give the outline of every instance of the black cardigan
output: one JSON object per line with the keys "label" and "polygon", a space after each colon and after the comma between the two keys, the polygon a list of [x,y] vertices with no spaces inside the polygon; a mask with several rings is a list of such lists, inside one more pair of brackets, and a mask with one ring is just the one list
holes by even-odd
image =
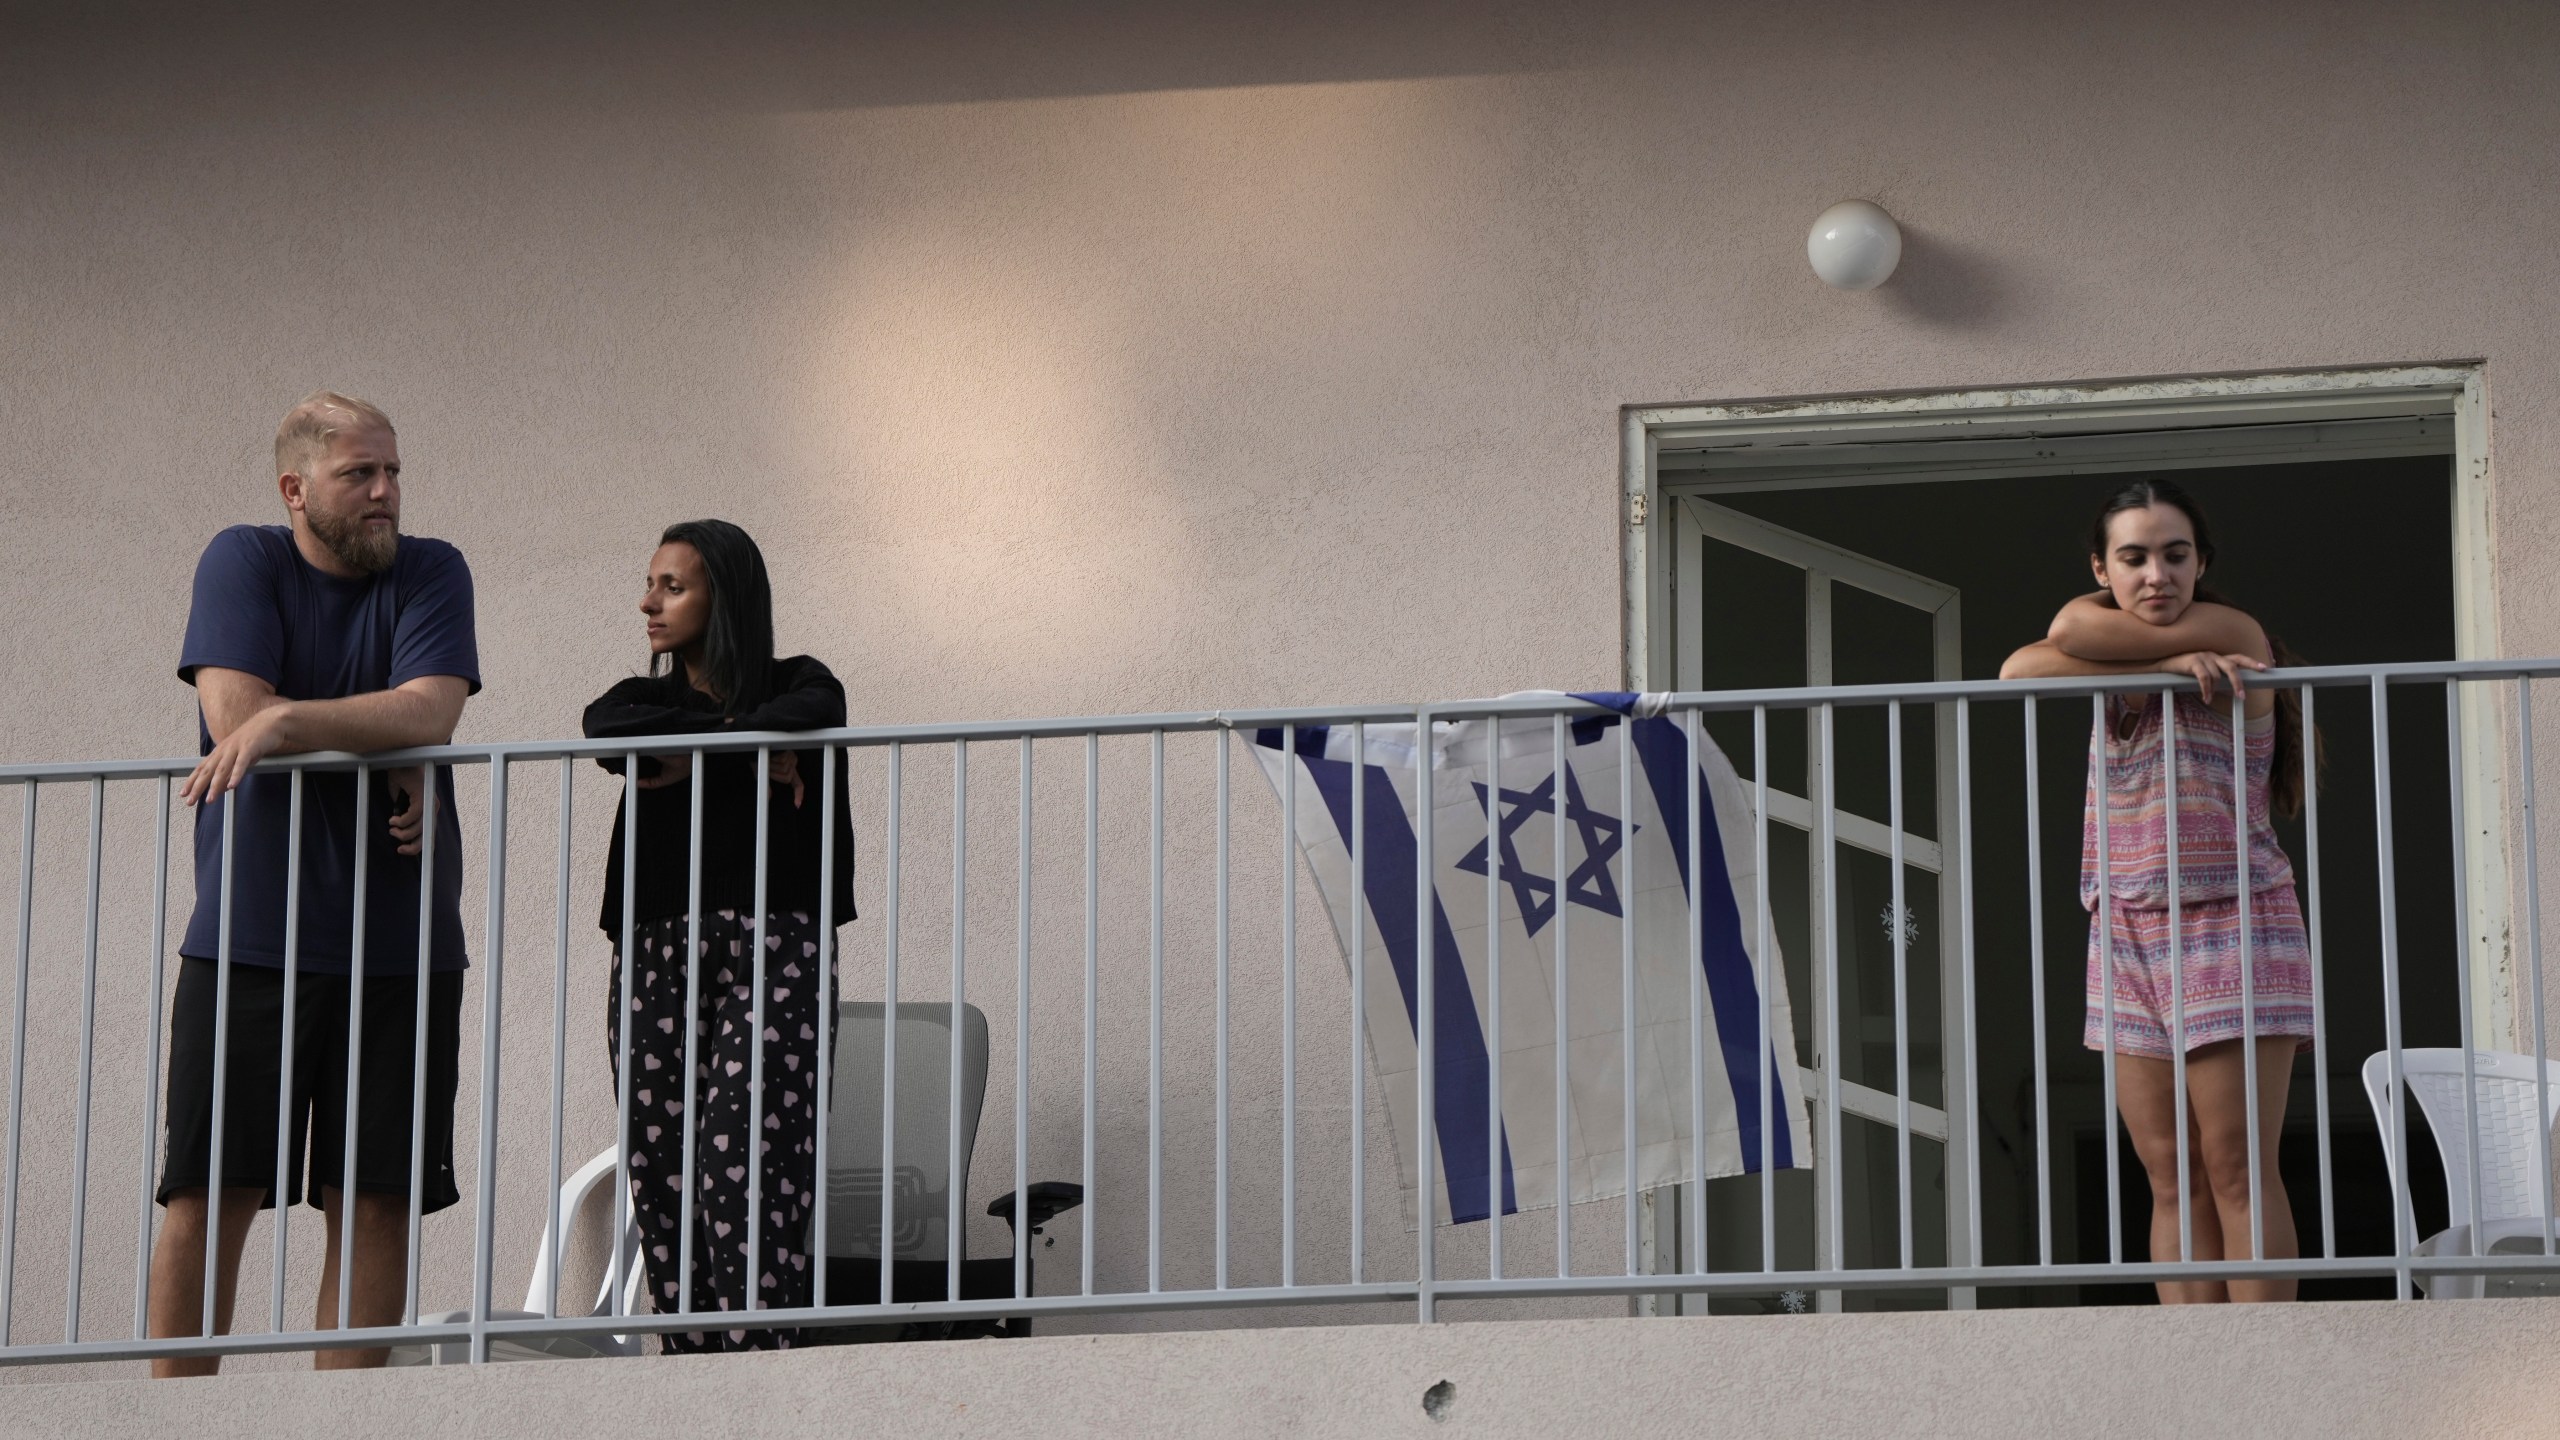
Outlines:
{"label": "black cardigan", "polygon": [[[729,720],[716,702],[678,676],[627,678],[586,707],[584,733],[591,738],[692,735],[745,731],[796,731],[842,727],[847,716],[843,687],[823,663],[803,655],[775,661],[772,699]],[[756,754],[751,750],[705,755],[700,892],[704,910],[754,911]],[[806,800],[795,809],[788,789],[776,789],[769,803],[767,834],[767,911],[805,911],[816,921],[820,885],[823,748],[795,751]],[[637,792],[642,842],[636,865],[635,922],[687,914],[689,894],[691,783],[679,783]],[[852,883],[855,857],[846,756],[838,755],[832,919],[840,925],[856,918]],[[608,855],[599,927],[619,942],[623,924],[624,818],[618,807]],[[622,756],[597,760],[608,772],[622,773]],[[643,777],[656,772],[656,760],[641,756]]]}

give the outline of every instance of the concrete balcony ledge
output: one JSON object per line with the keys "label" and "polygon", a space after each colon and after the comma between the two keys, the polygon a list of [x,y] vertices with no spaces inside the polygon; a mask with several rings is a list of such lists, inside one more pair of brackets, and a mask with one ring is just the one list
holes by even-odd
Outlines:
{"label": "concrete balcony ledge", "polygon": [[2169,1310],[2135,1308],[1741,1319],[1576,1320],[1270,1329],[873,1346],[763,1355],[522,1364],[329,1375],[269,1374],[170,1384],[123,1381],[10,1386],[0,1436],[167,1434],[256,1437],[309,1433],[316,1419],[335,1437],[581,1435],[1207,1436],[2000,1435],[2522,1436],[2560,1433],[2560,1299]]}

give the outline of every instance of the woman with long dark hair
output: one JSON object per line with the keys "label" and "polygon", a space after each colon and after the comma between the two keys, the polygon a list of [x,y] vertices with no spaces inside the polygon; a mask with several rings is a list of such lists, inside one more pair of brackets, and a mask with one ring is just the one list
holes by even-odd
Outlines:
{"label": "woman with long dark hair", "polygon": [[[2304,736],[2297,693],[2248,687],[2245,676],[2295,659],[2255,621],[2202,583],[2216,552],[2202,508],[2175,483],[2151,478],[2121,489],[2098,515],[2088,542],[2097,590],[2064,604],[2044,639],[2015,652],[2002,677],[2163,673],[2195,682],[2164,718],[2160,694],[2109,696],[2092,746],[2081,897],[2092,912],[2085,1045],[2107,1049],[2110,975],[2119,1108],[2151,1183],[2151,1257],[2170,1262],[2181,1256],[2181,1207],[2188,1211],[2194,1260],[2252,1258],[2252,1235],[2262,1228],[2267,1258],[2298,1255],[2296,1233],[2277,1158],[2294,1055],[2311,1044],[2312,990],[2309,948],[2290,866],[2271,821],[2301,806]],[[2292,1300],[2293,1280],[2161,1283],[2163,1303]],[[2174,1063],[2178,1038],[2187,1050],[2189,1186],[2181,1188]],[[2253,1213],[2245,1046],[2256,1048],[2259,1213]],[[2167,794],[2163,726],[2175,748],[2176,795]],[[2098,853],[2099,805],[2107,806],[2107,854]],[[2242,738],[2235,744],[2230,699],[2242,702]],[[2176,825],[2175,892],[2169,865],[2170,824]],[[2242,996],[2244,929],[2250,994]],[[2234,807],[2235,784],[2245,787],[2245,807]]]}
{"label": "woman with long dark hair", "polygon": [[[761,787],[755,751],[707,754],[698,778],[689,751],[639,757],[636,876],[627,898],[623,886],[626,816],[616,815],[599,924],[618,946],[608,997],[607,1045],[619,1087],[626,1021],[631,1065],[629,1173],[651,1296],[661,1314],[683,1310],[687,1108],[694,1131],[690,1301],[697,1312],[807,1306],[818,1259],[807,1252],[811,1202],[823,1189],[815,1168],[817,1046],[834,1043],[834,937],[820,931],[824,750],[772,751]],[[739,526],[704,519],[668,527],[650,561],[643,600],[651,673],[619,682],[585,710],[585,734],[600,738],[828,729],[846,723],[845,691],[826,666],[809,656],[774,657],[771,589],[760,550]],[[795,1329],[726,1329],[665,1335],[666,1351],[788,1348],[799,1336]],[[834,922],[852,921],[853,842],[843,766],[838,766],[832,884]],[[764,905],[759,919],[756,868],[759,804],[765,815]],[[757,940],[763,947],[762,1046],[757,1046]],[[694,903],[694,801],[700,799],[699,901]],[[618,953],[627,917],[632,926],[632,955]],[[750,1164],[759,1204],[750,1224]],[[619,757],[599,762],[620,774]]]}

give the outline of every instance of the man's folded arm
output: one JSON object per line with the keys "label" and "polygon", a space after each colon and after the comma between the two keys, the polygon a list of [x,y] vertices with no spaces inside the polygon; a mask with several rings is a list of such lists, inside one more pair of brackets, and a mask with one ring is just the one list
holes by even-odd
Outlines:
{"label": "man's folded arm", "polygon": [[268,681],[246,672],[205,665],[194,674],[207,729],[218,746],[242,725],[272,709],[282,711],[270,720],[275,741],[271,754],[333,750],[365,753],[449,743],[469,693],[470,682],[461,676],[421,675],[391,689],[334,699],[293,701],[278,696]]}

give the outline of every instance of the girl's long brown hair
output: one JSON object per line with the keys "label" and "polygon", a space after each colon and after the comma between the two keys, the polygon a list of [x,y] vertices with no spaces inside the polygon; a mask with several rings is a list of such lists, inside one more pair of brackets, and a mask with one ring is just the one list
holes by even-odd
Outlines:
{"label": "girl's long brown hair", "polygon": [[[2199,504],[2181,487],[2167,479],[2149,478],[2132,482],[2112,496],[2093,522],[2089,543],[2091,556],[2102,562],[2108,548],[2108,528],[2117,513],[2163,505],[2177,508],[2190,520],[2198,555],[2209,569],[2216,555],[2209,524]],[[2276,692],[2276,726],[2270,778],[2270,810],[2287,819],[2299,813],[2304,798],[2302,705],[2299,690],[2287,688]],[[2280,637],[2268,630],[2266,636],[2275,667],[2288,668],[2307,663]],[[2308,737],[2315,783],[2326,770],[2325,741],[2315,726]],[[2201,581],[2193,601],[2242,608]],[[2111,593],[2104,603],[2113,604]]]}

